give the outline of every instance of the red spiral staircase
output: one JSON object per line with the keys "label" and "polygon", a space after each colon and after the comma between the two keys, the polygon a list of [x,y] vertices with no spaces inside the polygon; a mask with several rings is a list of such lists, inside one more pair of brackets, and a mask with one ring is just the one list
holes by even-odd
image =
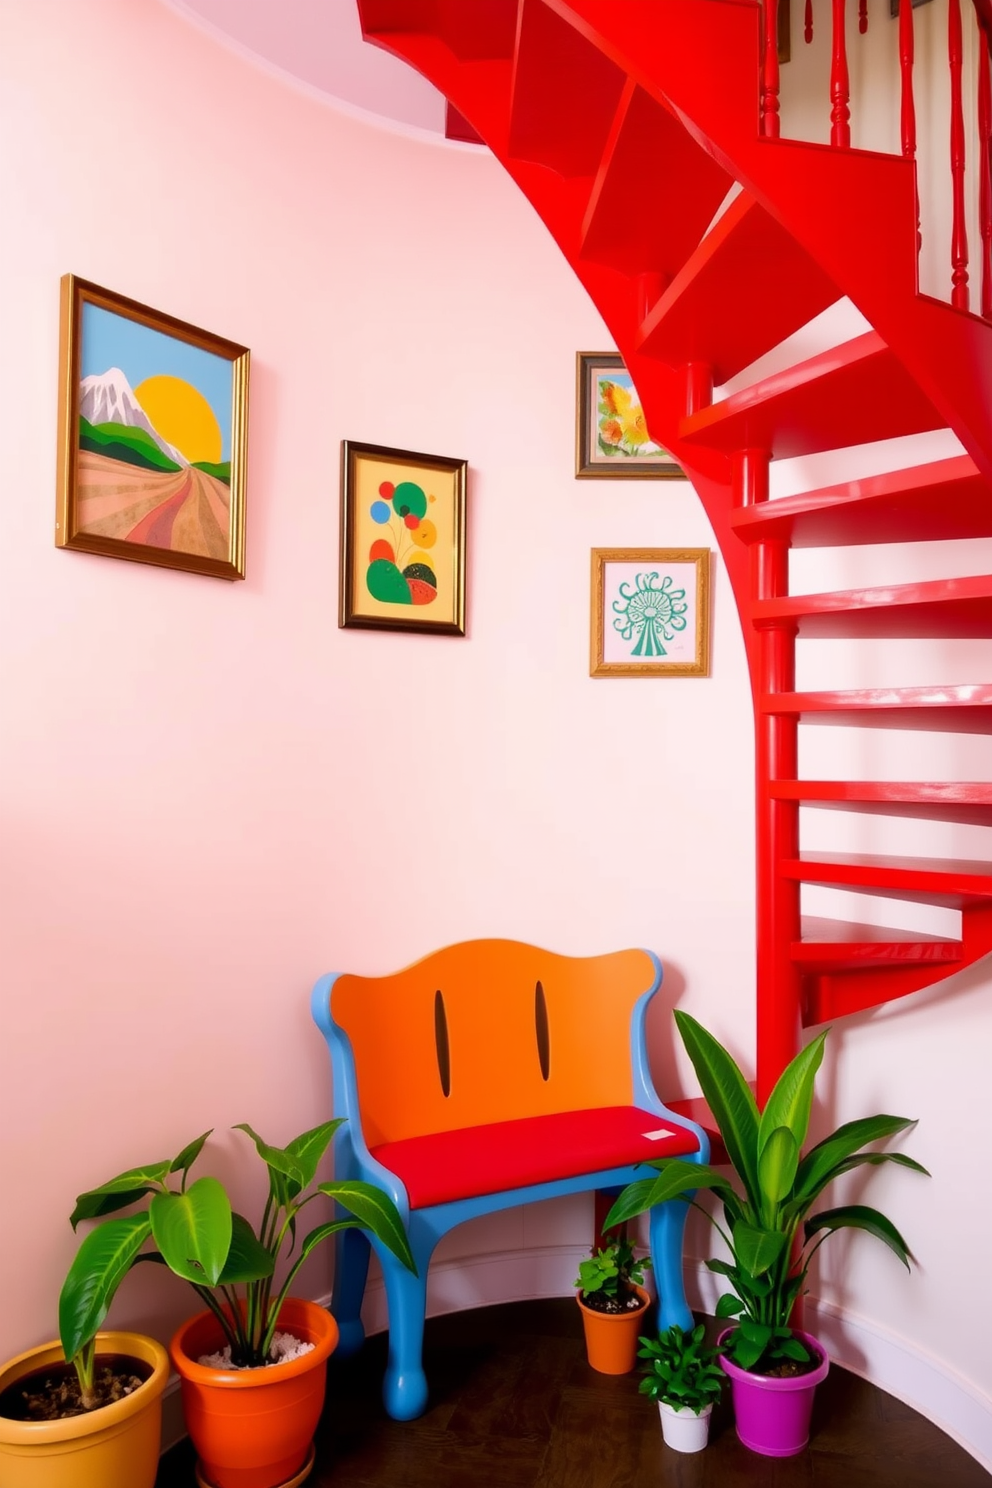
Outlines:
{"label": "red spiral staircase", "polygon": [[[971,639],[992,637],[992,575],[801,595],[790,593],[789,549],[942,541],[992,536],[992,324],[962,308],[958,271],[955,307],[917,292],[917,169],[910,158],[769,137],[761,72],[768,31],[753,0],[358,0],[364,34],[428,76],[479,134],[535,207],[597,306],[635,380],[652,434],[679,459],[704,504],[732,582],[747,645],[756,725],[758,1094],[761,1101],[801,1040],[801,1029],[913,993],[957,972],[992,950],[992,863],[804,851],[798,826],[801,805],[992,826],[992,784],[976,781],[801,779],[798,766],[799,723],[836,722],[863,728],[992,734],[992,682],[952,686],[926,675],[914,686],[807,692],[796,690],[796,645],[806,637]],[[953,430],[966,454],[769,500],[769,462],[939,429]],[[804,882],[959,910],[960,935],[949,937],[801,916],[800,889]],[[846,295],[874,329],[713,402],[713,387],[723,385]]]}

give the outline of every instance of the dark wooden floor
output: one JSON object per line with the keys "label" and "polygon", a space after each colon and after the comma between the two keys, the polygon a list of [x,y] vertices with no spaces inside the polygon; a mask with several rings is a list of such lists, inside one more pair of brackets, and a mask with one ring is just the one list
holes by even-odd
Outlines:
{"label": "dark wooden floor", "polygon": [[[776,1461],[750,1453],[735,1437],[728,1396],[716,1410],[708,1449],[686,1457],[663,1445],[657,1408],[637,1393],[638,1374],[607,1378],[587,1367],[577,1309],[570,1298],[508,1305],[429,1320],[425,1360],[431,1391],[431,1407],[417,1422],[397,1423],[387,1419],[379,1400],[385,1353],[384,1335],[368,1340],[359,1358],[329,1365],[327,1406],[317,1439],[317,1460],[310,1488],[660,1488],[926,1488],[989,1488],[991,1477],[953,1441],[902,1403],[834,1366],[818,1390],[809,1448],[798,1457]],[[187,1442],[165,1455],[155,1488],[194,1488],[193,1454]]]}

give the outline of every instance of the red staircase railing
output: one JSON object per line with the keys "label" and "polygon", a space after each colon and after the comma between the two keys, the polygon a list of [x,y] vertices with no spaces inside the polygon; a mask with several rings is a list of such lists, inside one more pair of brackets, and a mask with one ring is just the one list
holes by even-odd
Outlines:
{"label": "red staircase railing", "polygon": [[[978,76],[975,100],[965,97],[964,74],[964,36],[961,0],[948,0],[948,63],[950,76],[949,163],[952,191],[952,212],[950,245],[949,300],[957,309],[970,309],[970,272],[967,227],[969,185],[977,210],[981,243],[980,280],[980,314],[992,316],[992,107],[989,95],[989,50],[992,45],[992,0],[972,0],[964,9],[977,34]],[[850,11],[846,0],[830,0],[832,28],[828,102],[831,146],[843,150],[851,147],[851,97],[847,27]],[[898,0],[898,42],[901,84],[901,146],[904,157],[915,160],[917,151],[914,87],[914,9],[912,0]],[[761,119],[764,136],[778,139],[782,133],[779,56],[775,44],[781,0],[764,0]],[[967,121],[977,117],[978,157],[970,170],[966,156]],[[805,0],[804,40],[811,44],[815,31],[814,0]],[[858,0],[858,33],[868,32],[867,0]]]}

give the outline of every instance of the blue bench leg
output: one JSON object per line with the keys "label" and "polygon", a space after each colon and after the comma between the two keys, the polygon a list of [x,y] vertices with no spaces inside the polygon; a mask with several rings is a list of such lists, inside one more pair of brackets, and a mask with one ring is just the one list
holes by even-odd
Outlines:
{"label": "blue bench leg", "polygon": [[395,1420],[410,1420],[422,1414],[427,1405],[428,1389],[422,1359],[428,1268],[433,1242],[428,1246],[418,1246],[411,1236],[418,1275],[413,1275],[391,1254],[377,1247],[382,1266],[389,1314],[389,1346],[387,1366],[383,1387],[383,1401],[388,1415]]}
{"label": "blue bench leg", "polygon": [[370,1253],[370,1243],[364,1231],[352,1228],[335,1233],[335,1269],[331,1308],[339,1329],[339,1342],[336,1352],[339,1357],[346,1358],[358,1352],[364,1342],[365,1332],[361,1317],[361,1309],[366,1284]]}
{"label": "blue bench leg", "polygon": [[676,1200],[658,1205],[649,1212],[649,1240],[658,1293],[658,1330],[662,1331],[677,1323],[685,1332],[693,1327],[694,1321],[686,1301],[683,1274],[683,1240],[689,1205]]}

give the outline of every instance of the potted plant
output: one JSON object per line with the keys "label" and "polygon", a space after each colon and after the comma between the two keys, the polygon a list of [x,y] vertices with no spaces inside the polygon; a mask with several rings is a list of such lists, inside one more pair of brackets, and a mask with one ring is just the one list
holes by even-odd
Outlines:
{"label": "potted plant", "polygon": [[628,1238],[624,1235],[613,1238],[590,1257],[580,1262],[579,1275],[574,1284],[579,1290],[577,1300],[582,1316],[588,1360],[592,1368],[602,1373],[619,1374],[628,1373],[634,1368],[638,1336],[643,1320],[642,1314],[650,1303],[650,1296],[641,1284],[650,1258],[636,1258]]}
{"label": "potted plant", "polygon": [[[161,1440],[162,1396],[169,1377],[169,1355],[159,1342],[130,1331],[99,1331],[124,1271],[112,1236],[109,1246],[96,1258],[99,1242],[87,1244],[84,1257],[77,1256],[63,1286],[59,1304],[60,1339],[23,1352],[0,1367],[0,1480],[5,1488],[153,1488],[158,1469]],[[81,1291],[89,1291],[89,1302],[83,1302]],[[93,1285],[96,1274],[107,1280]]]}
{"label": "potted plant", "polygon": [[[71,1222],[100,1221],[82,1242],[64,1288],[60,1314],[67,1355],[98,1315],[101,1321],[123,1275],[138,1261],[159,1262],[190,1283],[207,1308],[177,1330],[169,1349],[180,1378],[186,1423],[199,1458],[199,1471],[212,1488],[285,1488],[302,1482],[312,1464],[312,1439],[323,1403],[327,1360],[337,1341],[337,1324],[324,1307],[291,1296],[292,1285],[304,1260],[329,1236],[345,1227],[365,1228],[413,1271],[414,1265],[401,1219],[391,1199],[373,1185],[359,1181],[315,1182],[317,1167],[341,1121],[340,1117],[304,1133],[281,1149],[268,1144],[248,1124],[241,1124],[268,1170],[269,1192],[257,1229],[234,1210],[220,1180],[206,1175],[189,1182],[189,1174],[210,1133],[203,1134],[172,1159],[130,1170],[79,1196]],[[332,1198],[346,1214],[315,1226],[296,1246],[298,1216],[319,1194]],[[296,1248],[296,1255],[282,1279],[275,1281],[277,1263]],[[140,1203],[142,1209],[124,1217],[106,1217]]]}
{"label": "potted plant", "polygon": [[652,1338],[641,1337],[637,1356],[646,1362],[642,1367],[647,1371],[639,1386],[639,1391],[658,1403],[664,1440],[673,1449],[687,1453],[703,1450],[707,1442],[712,1408],[720,1397],[725,1376],[718,1363],[719,1349],[705,1344],[705,1326],[701,1322],[686,1334],[678,1324]]}
{"label": "potted plant", "polygon": [[717,1317],[739,1321],[720,1336],[722,1366],[731,1378],[738,1436],[747,1446],[766,1455],[793,1455],[806,1445],[814,1388],[828,1370],[827,1354],[812,1337],[789,1326],[794,1304],[804,1291],[810,1260],[826,1236],[840,1229],[860,1229],[883,1241],[908,1268],[912,1254],[895,1226],[875,1209],[855,1204],[809,1213],[827,1186],[845,1171],[891,1162],[926,1174],[918,1162],[900,1153],[863,1150],[871,1143],[888,1138],[916,1123],[906,1118],[878,1114],[843,1124],[802,1156],[810,1118],[816,1073],[822,1060],[827,1029],[811,1041],[784,1069],[761,1114],[744,1076],[728,1051],[691,1016],[678,1010],[674,1015],[739,1185],[712,1166],[686,1163],[678,1159],[653,1161],[659,1176],[633,1182],[623,1190],[606,1219],[607,1226],[623,1222],[661,1202],[678,1197],[695,1206],[694,1191],[710,1188],[723,1205],[726,1228],[707,1209],[702,1209],[722,1236],[732,1259],[708,1261],[709,1269],[726,1278],[732,1290],[718,1300]]}

